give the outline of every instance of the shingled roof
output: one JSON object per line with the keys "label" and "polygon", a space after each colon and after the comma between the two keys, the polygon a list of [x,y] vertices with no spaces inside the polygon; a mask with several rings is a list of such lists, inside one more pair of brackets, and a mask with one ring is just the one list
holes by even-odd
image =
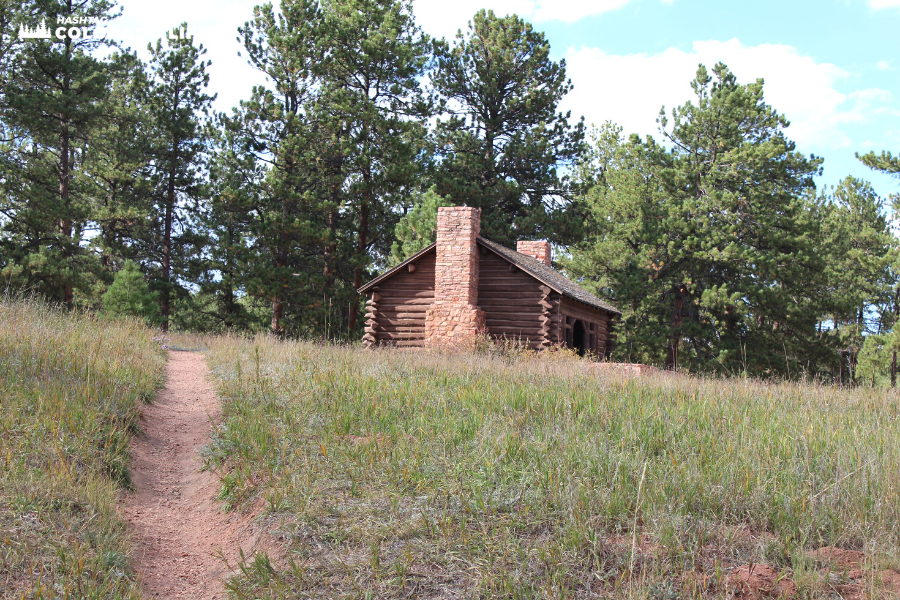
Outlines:
{"label": "shingled roof", "polygon": [[479,236],[478,243],[499,255],[522,270],[560,294],[602,310],[620,315],[620,311],[585,290],[542,262],[530,256],[518,252]]}
{"label": "shingled roof", "polygon": [[[479,244],[495,253],[560,294],[593,307],[612,313],[621,315],[620,311],[582,288],[555,270],[534,258],[491,241],[483,237],[477,237]],[[435,249],[436,244],[432,244],[358,289],[358,293],[365,293],[370,289],[417,259]]]}

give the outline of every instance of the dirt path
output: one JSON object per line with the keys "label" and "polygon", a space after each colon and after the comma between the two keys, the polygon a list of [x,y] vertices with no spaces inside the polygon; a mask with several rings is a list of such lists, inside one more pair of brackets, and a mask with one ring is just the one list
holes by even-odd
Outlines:
{"label": "dirt path", "polygon": [[230,573],[228,568],[218,555],[221,551],[233,567],[241,546],[249,557],[259,539],[247,515],[224,513],[214,498],[218,490],[218,479],[212,472],[200,472],[201,463],[199,450],[208,443],[211,425],[220,418],[220,406],[208,376],[208,369],[200,353],[169,351],[165,387],[159,393],[155,402],[145,407],[141,434],[132,441],[132,476],[136,491],[123,497],[122,512],[134,531],[137,545],[135,561],[145,594],[149,597],[168,598],[212,599],[225,597],[223,582]]}

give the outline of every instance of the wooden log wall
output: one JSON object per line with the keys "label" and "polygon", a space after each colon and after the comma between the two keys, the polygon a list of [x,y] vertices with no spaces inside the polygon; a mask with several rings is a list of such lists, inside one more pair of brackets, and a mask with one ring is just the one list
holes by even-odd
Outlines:
{"label": "wooden log wall", "polygon": [[379,297],[375,312],[369,311],[366,315],[373,314],[374,330],[369,332],[369,321],[367,321],[366,336],[371,335],[374,339],[370,343],[410,347],[424,347],[425,323],[426,311],[434,301],[436,251],[431,251],[372,289]]}
{"label": "wooden log wall", "polygon": [[610,323],[609,314],[604,311],[597,309],[569,298],[562,298],[559,309],[560,316],[562,340],[566,341],[568,345],[572,345],[571,335],[566,335],[566,332],[571,330],[574,319],[581,320],[585,327],[588,341],[585,347],[598,356],[600,360],[604,359],[608,350]]}
{"label": "wooden log wall", "polygon": [[550,289],[545,287],[538,281],[483,246],[480,250],[480,264],[478,298],[478,305],[485,313],[485,323],[491,336],[495,338],[503,338],[527,341],[529,346],[534,349],[542,348],[546,339],[551,339],[553,306],[550,300]]}

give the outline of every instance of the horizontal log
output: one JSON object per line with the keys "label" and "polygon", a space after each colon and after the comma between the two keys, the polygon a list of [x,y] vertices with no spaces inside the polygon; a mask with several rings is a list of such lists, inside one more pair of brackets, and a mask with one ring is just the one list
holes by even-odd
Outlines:
{"label": "horizontal log", "polygon": [[549,310],[553,308],[553,306],[551,303],[547,301],[542,299],[538,304],[542,307],[547,309]]}
{"label": "horizontal log", "polygon": [[419,327],[424,329],[425,322],[425,318],[384,318],[379,319],[379,326],[385,329],[391,327],[406,326]]}
{"label": "horizontal log", "polygon": [[487,326],[489,333],[494,336],[505,337],[509,339],[531,340],[537,342],[543,339],[544,335],[540,332],[536,330],[507,329]]}
{"label": "horizontal log", "polygon": [[399,332],[379,332],[378,337],[379,341],[390,340],[388,341],[397,340],[418,340],[416,339],[424,340],[424,332],[405,333]]}
{"label": "horizontal log", "polygon": [[379,307],[379,310],[383,310],[389,306],[413,306],[417,305],[426,306],[433,304],[433,298],[418,298],[414,297],[402,298],[399,297],[390,299],[390,301],[386,300],[382,301]]}
{"label": "horizontal log", "polygon": [[411,291],[407,290],[397,290],[387,289],[382,292],[382,298],[392,300],[399,297],[406,298],[434,298],[434,289],[419,289]]}
{"label": "horizontal log", "polygon": [[371,334],[365,334],[362,339],[365,341],[369,342],[373,342],[377,341],[376,337]]}
{"label": "horizontal log", "polygon": [[428,291],[429,292],[434,293],[434,283],[433,280],[426,283],[418,284],[414,283],[391,285],[389,290],[385,290],[382,302],[387,298],[395,297],[399,295],[412,297],[416,293]]}
{"label": "horizontal log", "polygon": [[419,314],[423,319],[430,305],[399,305],[397,306],[383,309],[379,311],[379,316],[386,316],[389,318],[393,318],[400,314]]}
{"label": "horizontal log", "polygon": [[518,326],[525,326],[538,328],[542,325],[537,315],[522,315],[521,313],[509,312],[485,312],[486,321],[490,322],[508,324],[514,324]]}
{"label": "horizontal log", "polygon": [[514,297],[507,293],[494,292],[489,294],[479,293],[478,305],[499,305],[522,306],[529,306],[537,309],[541,308],[538,303],[540,301],[534,297],[525,296],[517,294]]}
{"label": "horizontal log", "polygon": [[541,295],[537,282],[534,280],[503,278],[499,278],[479,277],[479,287],[485,286],[496,287],[514,287],[533,290],[537,293]]}

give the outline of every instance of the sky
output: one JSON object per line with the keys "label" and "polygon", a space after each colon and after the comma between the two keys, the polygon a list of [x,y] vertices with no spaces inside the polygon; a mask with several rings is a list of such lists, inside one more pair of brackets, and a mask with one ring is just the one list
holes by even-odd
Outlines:
{"label": "sky", "polygon": [[[881,195],[900,193],[900,181],[872,171],[857,161],[853,153],[885,150],[900,151],[900,0],[452,0],[413,0],[413,11],[425,34],[452,39],[481,7],[500,15],[516,13],[546,34],[554,61],[564,59],[574,88],[560,107],[596,126],[609,120],[622,126],[625,134],[660,137],[656,120],[663,105],[667,111],[692,99],[689,84],[700,62],[710,67],[720,61],[728,65],[742,84],[763,78],[766,101],[791,121],[785,135],[796,142],[798,152],[824,157],[823,174],[816,179],[819,189],[834,185],[849,175],[870,180]],[[250,18],[258,0],[120,0],[123,16],[108,25],[108,33],[147,57],[146,46],[182,21],[188,23],[188,33],[208,49],[210,90],[218,94],[215,109],[228,112],[262,80],[241,57],[235,29]]]}

